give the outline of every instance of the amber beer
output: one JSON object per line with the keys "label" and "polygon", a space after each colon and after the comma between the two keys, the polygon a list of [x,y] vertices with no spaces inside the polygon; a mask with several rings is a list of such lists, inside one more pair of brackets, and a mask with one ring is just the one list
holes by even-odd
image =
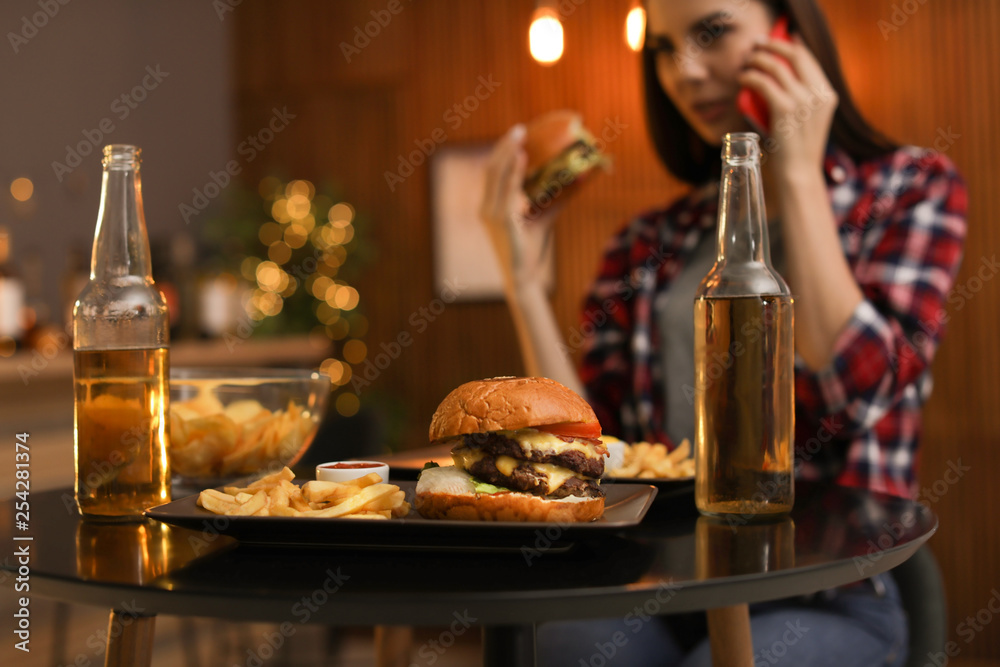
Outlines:
{"label": "amber beer", "polygon": [[136,516],[148,507],[167,502],[170,498],[169,468],[165,455],[167,450],[168,368],[168,352],[166,348],[153,349],[75,351],[76,466],[76,491],[80,513],[110,518]]}
{"label": "amber beer", "polygon": [[173,555],[177,539],[169,526],[156,521],[125,523],[110,523],[87,521],[81,521],[77,523],[76,542],[77,575],[85,580],[131,584],[144,584],[168,572],[175,563]]}
{"label": "amber beer", "polygon": [[696,521],[695,534],[696,576],[701,579],[758,574],[765,572],[789,569],[795,567],[795,524],[789,516],[772,517],[766,521],[747,522],[742,524],[732,517],[701,516]]}
{"label": "amber beer", "polygon": [[748,517],[788,512],[793,504],[791,476],[794,414],[792,327],[792,298],[787,296],[764,295],[733,298],[700,298],[695,301],[695,355],[708,362],[696,366],[695,388],[696,442],[698,460],[704,462],[706,474],[697,476],[696,493],[700,510],[710,514],[736,514]]}

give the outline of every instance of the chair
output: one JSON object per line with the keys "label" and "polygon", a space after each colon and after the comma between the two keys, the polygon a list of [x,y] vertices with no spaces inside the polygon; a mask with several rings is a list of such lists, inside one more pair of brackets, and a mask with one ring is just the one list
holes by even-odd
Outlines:
{"label": "chair", "polygon": [[943,582],[938,564],[929,547],[925,544],[909,559],[890,571],[900,590],[902,604],[909,620],[909,654],[906,667],[922,667],[927,664],[928,654],[943,652],[947,636],[947,610]]}

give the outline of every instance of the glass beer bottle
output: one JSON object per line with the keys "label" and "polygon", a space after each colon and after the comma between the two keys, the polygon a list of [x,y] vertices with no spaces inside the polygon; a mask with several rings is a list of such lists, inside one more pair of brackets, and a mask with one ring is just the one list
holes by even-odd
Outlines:
{"label": "glass beer bottle", "polygon": [[741,516],[741,521],[788,512],[793,504],[794,375],[793,304],[788,286],[771,265],[761,177],[758,135],[751,133],[735,133],[724,136],[716,263],[698,286],[694,307],[696,505],[704,515]]}
{"label": "glass beer bottle", "polygon": [[166,303],[152,280],[150,252],[144,217],[139,170],[140,149],[127,145],[111,145],[104,147],[102,191],[92,255],[90,279],[73,306],[75,409],[75,492],[79,510],[85,517],[109,520],[139,520],[144,509],[170,500],[170,477],[168,457],[168,316]]}

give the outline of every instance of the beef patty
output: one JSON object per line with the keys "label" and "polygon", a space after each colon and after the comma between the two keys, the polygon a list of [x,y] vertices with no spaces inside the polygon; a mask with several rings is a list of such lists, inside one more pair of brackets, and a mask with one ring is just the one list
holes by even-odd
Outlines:
{"label": "beef patty", "polygon": [[548,490],[548,475],[537,470],[530,463],[524,462],[517,465],[510,475],[505,475],[498,470],[495,463],[496,456],[488,454],[468,466],[468,472],[480,480],[517,491],[521,491],[553,498],[564,498],[571,495],[589,498],[604,497],[604,493],[596,479],[583,479],[576,477],[570,477],[549,495]]}
{"label": "beef patty", "polygon": [[562,467],[587,477],[600,478],[604,471],[605,456],[589,457],[577,450],[571,450],[559,453],[549,450],[532,449],[526,452],[522,448],[519,442],[498,432],[466,434],[455,440],[453,449],[463,446],[483,452],[494,457],[505,456],[537,463],[548,463]]}

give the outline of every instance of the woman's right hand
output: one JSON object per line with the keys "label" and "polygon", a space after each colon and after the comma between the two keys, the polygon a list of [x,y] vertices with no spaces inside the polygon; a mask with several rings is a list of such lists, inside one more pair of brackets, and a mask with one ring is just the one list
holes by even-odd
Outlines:
{"label": "woman's right hand", "polygon": [[484,192],[480,210],[480,215],[494,248],[502,271],[509,287],[515,288],[540,279],[539,270],[543,257],[546,235],[551,232],[551,225],[560,207],[555,206],[530,219],[525,217],[526,201],[522,188],[528,158],[524,149],[525,127],[518,123],[497,142],[487,163]]}

